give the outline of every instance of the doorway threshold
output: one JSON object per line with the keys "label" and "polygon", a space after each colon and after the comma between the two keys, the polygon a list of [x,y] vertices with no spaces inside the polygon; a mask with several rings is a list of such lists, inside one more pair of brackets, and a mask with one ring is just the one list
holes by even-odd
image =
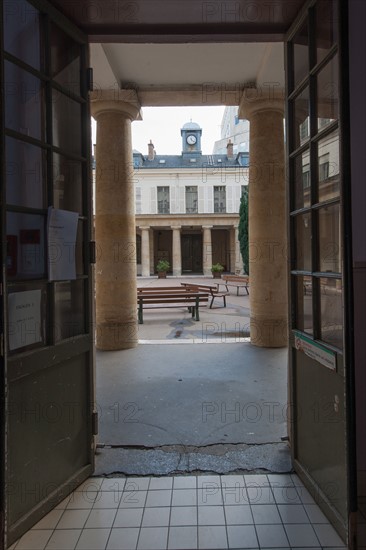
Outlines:
{"label": "doorway threshold", "polygon": [[156,340],[138,340],[138,344],[148,345],[152,345],[159,344],[157,345],[169,344],[167,345],[174,344],[223,344],[246,343],[250,343],[250,338],[245,337],[241,338],[226,338],[222,339],[220,338],[212,339],[214,338],[204,340],[200,339],[180,339],[172,340],[174,339]]}
{"label": "doorway threshold", "polygon": [[203,446],[181,445],[166,445],[153,447],[113,445],[98,445],[96,451],[96,470],[94,475],[164,475],[210,473],[220,474],[253,473],[289,473],[292,469],[290,448],[287,442],[272,442],[260,444],[216,444]]}

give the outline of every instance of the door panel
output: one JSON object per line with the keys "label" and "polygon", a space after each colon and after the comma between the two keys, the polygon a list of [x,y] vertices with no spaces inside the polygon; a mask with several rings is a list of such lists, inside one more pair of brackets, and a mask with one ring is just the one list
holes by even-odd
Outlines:
{"label": "door panel", "polygon": [[343,191],[342,148],[342,119],[339,106],[340,88],[339,70],[340,62],[338,43],[339,35],[339,0],[309,0],[287,35],[285,51],[286,56],[287,152],[288,157],[290,261],[291,266],[290,289],[290,401],[293,405],[292,431],[291,436],[294,467],[326,514],[346,541],[348,534],[349,499],[347,402],[346,397],[347,381],[346,377],[344,300],[342,195]]}
{"label": "door panel", "polygon": [[181,236],[182,264],[182,272],[202,273],[202,235],[192,235],[186,234]]}
{"label": "door panel", "polygon": [[[1,50],[3,75],[5,80],[2,116],[4,122],[5,146],[2,150],[5,179],[2,189],[2,218],[6,223],[7,257],[2,259],[5,273],[3,314],[4,324],[4,369],[7,387],[6,450],[4,476],[7,487],[5,510],[7,521],[7,544],[12,543],[94,471],[93,411],[94,382],[93,373],[94,356],[92,322],[92,269],[89,259],[89,246],[92,230],[90,160],[90,125],[87,78],[88,50],[86,37],[43,0],[17,0],[15,9],[9,9],[9,3],[0,1],[4,29]],[[77,213],[78,219],[76,242],[62,244],[48,242],[47,224],[49,208],[57,208]],[[76,278],[53,281],[48,279],[48,265],[65,259],[75,264]]]}

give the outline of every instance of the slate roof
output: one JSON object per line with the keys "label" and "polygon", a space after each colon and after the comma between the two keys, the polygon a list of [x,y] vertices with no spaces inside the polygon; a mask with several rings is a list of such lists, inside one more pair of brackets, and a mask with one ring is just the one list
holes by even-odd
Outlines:
{"label": "slate roof", "polygon": [[223,167],[231,167],[248,166],[248,155],[247,153],[235,155],[233,159],[228,159],[226,155],[222,155],[218,154],[214,155],[187,154],[181,155],[156,155],[153,160],[148,160],[148,157],[143,155],[140,153],[134,153],[134,164],[136,168],[143,169],[198,169],[214,167],[218,168]]}

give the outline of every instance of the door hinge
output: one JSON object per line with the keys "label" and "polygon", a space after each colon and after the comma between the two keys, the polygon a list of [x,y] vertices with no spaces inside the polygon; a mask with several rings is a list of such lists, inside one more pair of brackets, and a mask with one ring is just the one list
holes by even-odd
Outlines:
{"label": "door hinge", "polygon": [[93,68],[87,68],[87,86],[89,92],[93,91]]}
{"label": "door hinge", "polygon": [[96,262],[96,242],[94,241],[90,241],[89,244],[89,260],[91,264],[95,264]]}
{"label": "door hinge", "polygon": [[98,412],[93,412],[92,415],[92,435],[97,435],[98,433]]}

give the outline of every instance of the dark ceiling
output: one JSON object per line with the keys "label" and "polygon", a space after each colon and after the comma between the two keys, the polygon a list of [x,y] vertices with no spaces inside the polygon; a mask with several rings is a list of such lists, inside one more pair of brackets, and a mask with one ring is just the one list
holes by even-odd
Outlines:
{"label": "dark ceiling", "polygon": [[172,42],[231,42],[282,41],[284,35],[306,0],[132,0],[48,0],[87,34],[92,42]]}

